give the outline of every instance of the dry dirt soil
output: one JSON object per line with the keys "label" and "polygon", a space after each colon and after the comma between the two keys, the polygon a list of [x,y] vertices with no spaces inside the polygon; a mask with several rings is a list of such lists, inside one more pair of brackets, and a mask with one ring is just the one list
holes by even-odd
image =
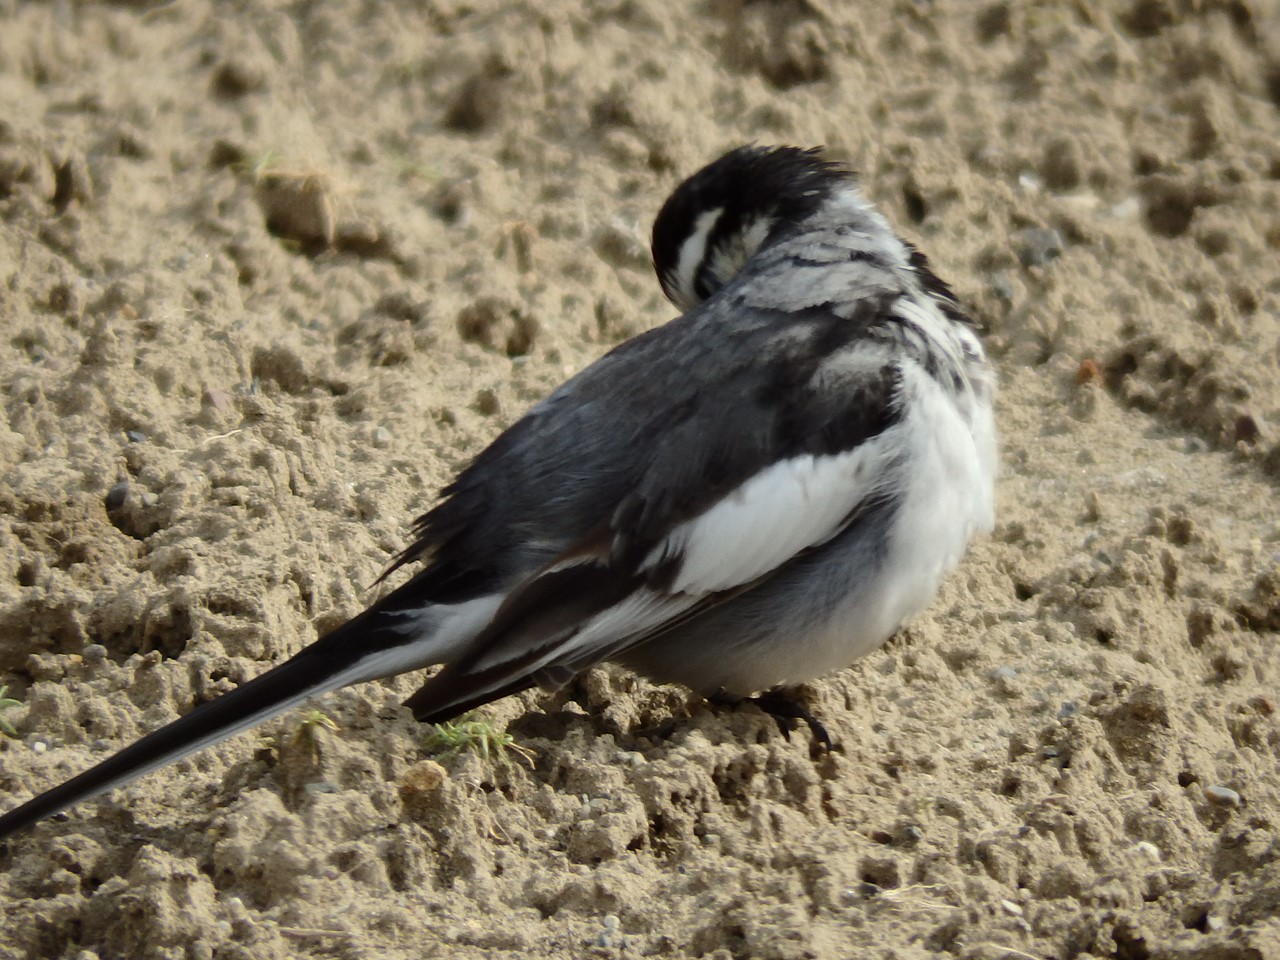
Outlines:
{"label": "dry dirt soil", "polygon": [[757,710],[716,711],[616,670],[593,672],[555,700],[528,695],[484,709],[530,756],[440,755],[399,704],[420,677],[349,689],[289,715],[17,836],[0,853],[0,958],[908,957],[1274,960],[1280,955],[1280,19],[1277,0],[1150,0],[1060,3],[795,0],[466,0],[109,4],[0,2],[0,672],[12,735],[0,737],[0,805],[9,806],[286,657],[378,596],[374,580],[449,476],[555,384],[624,338],[671,318],[647,262],[650,219],[673,184],[723,150],[745,141],[826,144],[973,307],[999,371],[1003,462],[996,533],[975,546],[930,611],[873,656],[805,691],[843,749],[815,760],[806,731],[786,738]]}

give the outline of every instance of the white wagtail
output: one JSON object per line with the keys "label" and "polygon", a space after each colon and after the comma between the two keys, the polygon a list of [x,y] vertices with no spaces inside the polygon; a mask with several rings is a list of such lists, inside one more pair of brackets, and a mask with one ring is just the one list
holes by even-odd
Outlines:
{"label": "white wagtail", "polygon": [[[433,665],[441,668],[406,702],[419,720],[437,722],[530,687],[559,688],[594,665],[612,660],[658,682],[678,682],[707,697],[737,699],[785,689],[843,667],[873,650],[928,603],[975,533],[991,528],[996,464],[992,374],[970,320],[922,255],[862,198],[849,171],[812,150],[748,146],[731,151],[681,184],[662,207],[653,228],[652,254],[661,285],[682,316],[622,344],[575,376],[505,431],[443,490],[441,502],[415,522],[415,541],[387,571],[418,560],[423,566],[408,582],[290,659],[0,817],[0,836],[180,759],[325,691]],[[761,702],[776,715],[812,719],[776,696]]]}

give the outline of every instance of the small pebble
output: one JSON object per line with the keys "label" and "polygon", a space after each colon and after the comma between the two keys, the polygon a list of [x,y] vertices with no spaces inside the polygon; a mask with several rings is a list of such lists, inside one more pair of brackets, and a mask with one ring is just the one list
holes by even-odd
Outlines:
{"label": "small pebble", "polygon": [[992,669],[988,674],[989,679],[993,680],[1010,679],[1017,677],[1017,672],[1015,668],[1006,665]]}
{"label": "small pebble", "polygon": [[1043,189],[1043,180],[1038,174],[1028,171],[1024,171],[1018,175],[1018,186],[1026,193],[1032,195],[1038,194]]}
{"label": "small pebble", "polygon": [[1162,861],[1162,854],[1159,848],[1155,845],[1147,841],[1140,841],[1133,846],[1135,851],[1147,857],[1153,861],[1158,862]]}
{"label": "small pebble", "polygon": [[1017,236],[1017,255],[1025,267],[1042,266],[1061,256],[1065,248],[1062,236],[1055,228],[1029,228],[1019,232]]}
{"label": "small pebble", "polygon": [[1016,291],[1010,279],[1004,271],[992,273],[989,279],[990,288],[997,298],[1007,303],[1012,303],[1015,298]]}
{"label": "small pebble", "polygon": [[1114,219],[1127,220],[1136,218],[1141,211],[1141,204],[1137,197],[1129,197],[1105,211],[1105,215]]}
{"label": "small pebble", "polygon": [[304,790],[309,795],[314,795],[335,793],[339,792],[340,788],[338,784],[330,781],[318,781],[306,784]]}
{"label": "small pebble", "polygon": [[1073,702],[1064,702],[1061,706],[1057,715],[1059,719],[1067,719],[1075,716],[1078,711],[1078,707]]}
{"label": "small pebble", "polygon": [[1023,913],[1023,908],[1018,904],[1007,899],[1002,899],[999,901],[1002,908],[1011,915],[1020,917]]}
{"label": "small pebble", "polygon": [[389,445],[392,439],[392,433],[385,427],[379,426],[373,430],[371,440],[374,446],[381,448]]}
{"label": "small pebble", "polygon": [[1082,386],[1091,383],[1099,383],[1103,380],[1102,372],[1096,360],[1090,357],[1086,357],[1082,360],[1077,368],[1074,379],[1077,386]]}
{"label": "small pebble", "polygon": [[126,430],[126,437],[130,442],[137,443],[142,443],[147,441],[147,435],[141,431],[135,430]]}
{"label": "small pebble", "polygon": [[617,929],[611,929],[607,927],[598,934],[595,942],[595,946],[602,949],[609,950],[620,948],[622,945],[620,933]]}
{"label": "small pebble", "polygon": [[111,487],[105,498],[105,505],[107,512],[115,511],[121,508],[125,504],[129,489],[129,485],[128,481],[120,481]]}
{"label": "small pebble", "polygon": [[[1251,698],[1248,702],[1259,714],[1266,716],[1271,716],[1276,712],[1277,706],[1275,701],[1269,697],[1260,695]],[[1275,557],[1270,561],[1274,564],[1280,563]]]}
{"label": "small pebble", "polygon": [[1218,785],[1204,786],[1204,795],[1209,801],[1223,806],[1238,807],[1242,804],[1242,799],[1239,793],[1229,788]]}
{"label": "small pebble", "polygon": [[215,388],[207,388],[203,395],[202,401],[218,412],[228,412],[232,407],[234,402],[231,394],[226,391]]}

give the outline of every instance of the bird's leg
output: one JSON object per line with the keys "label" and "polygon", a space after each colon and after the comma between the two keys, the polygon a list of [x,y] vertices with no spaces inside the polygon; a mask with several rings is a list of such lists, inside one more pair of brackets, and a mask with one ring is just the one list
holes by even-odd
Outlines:
{"label": "bird's leg", "polygon": [[775,720],[784,737],[790,739],[791,721],[803,721],[809,728],[817,747],[827,753],[834,748],[833,741],[823,723],[817,718],[792,694],[784,689],[777,688],[751,697],[737,697],[722,691],[708,697],[709,702],[720,705],[735,706],[745,703],[752,703]]}

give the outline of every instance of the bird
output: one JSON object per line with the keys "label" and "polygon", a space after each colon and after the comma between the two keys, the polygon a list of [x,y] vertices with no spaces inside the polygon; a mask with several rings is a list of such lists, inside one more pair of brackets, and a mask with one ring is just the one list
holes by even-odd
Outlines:
{"label": "bird", "polygon": [[820,148],[750,144],[730,150],[680,183],[662,205],[652,227],[652,260],[661,288],[681,314],[618,345],[535,405],[462,469],[412,527],[412,540],[382,576],[416,564],[406,582],[290,658],[0,816],[0,838],[141,777],[330,690],[436,665],[440,667],[405,703],[419,721],[437,723],[534,686],[555,691],[596,665],[612,661],[657,683],[677,683],[716,703],[754,701],[785,724],[801,719],[830,744],[824,728],[791,694],[797,686],[848,666],[877,648],[928,605],[973,538],[993,528],[997,446],[993,409],[995,382],[976,324],[928,261],[863,195],[853,171]]}

